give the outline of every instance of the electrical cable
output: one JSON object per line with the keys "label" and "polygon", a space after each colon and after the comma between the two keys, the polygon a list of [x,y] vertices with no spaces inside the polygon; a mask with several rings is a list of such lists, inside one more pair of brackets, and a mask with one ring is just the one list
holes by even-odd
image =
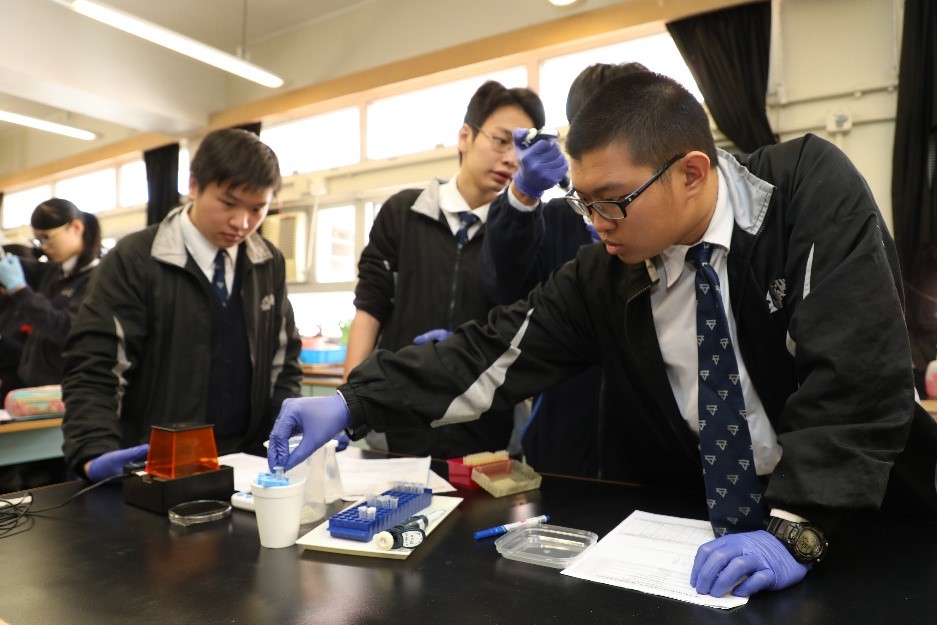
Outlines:
{"label": "electrical cable", "polygon": [[121,474],[112,476],[98,482],[89,485],[76,492],[57,504],[38,509],[32,509],[34,498],[32,491],[28,491],[14,499],[0,499],[0,539],[28,531],[31,527],[35,517],[64,506],[84,494],[100,486],[127,477]]}

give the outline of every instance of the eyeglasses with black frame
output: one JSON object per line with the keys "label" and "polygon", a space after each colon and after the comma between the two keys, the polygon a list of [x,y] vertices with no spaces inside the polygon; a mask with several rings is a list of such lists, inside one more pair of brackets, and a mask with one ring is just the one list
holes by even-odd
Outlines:
{"label": "eyeglasses with black frame", "polygon": [[494,150],[499,153],[505,153],[514,147],[513,138],[509,139],[493,135],[478,126],[470,125],[470,127],[486,137]]}
{"label": "eyeglasses with black frame", "polygon": [[585,217],[591,217],[593,211],[608,220],[622,220],[627,216],[626,207],[635,200],[652,184],[659,178],[675,163],[687,155],[685,154],[675,156],[668,161],[644,183],[631,193],[619,200],[599,200],[591,202],[587,202],[579,198],[575,189],[570,190],[564,198],[572,210]]}

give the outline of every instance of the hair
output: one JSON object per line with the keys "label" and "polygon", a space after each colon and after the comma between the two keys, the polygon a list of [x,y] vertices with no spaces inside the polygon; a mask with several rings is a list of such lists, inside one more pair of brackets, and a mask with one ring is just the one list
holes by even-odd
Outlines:
{"label": "hair", "polygon": [[37,230],[49,230],[66,225],[77,219],[83,222],[84,228],[82,236],[83,250],[78,256],[77,267],[84,267],[96,259],[101,257],[102,246],[100,225],[96,217],[92,214],[79,210],[75,204],[67,200],[59,198],[52,198],[39,204],[34,210],[31,217],[31,226]]}
{"label": "hair", "polygon": [[[507,88],[497,81],[488,80],[479,87],[473,95],[468,105],[463,122],[471,127],[473,140],[477,136],[478,130],[496,110],[509,106],[519,107],[526,114],[530,117],[535,128],[541,128],[545,123],[545,113],[541,99],[535,92],[527,88]],[[460,151],[459,162],[461,163],[462,156]]]}
{"label": "hair", "polygon": [[275,194],[279,191],[282,183],[278,159],[272,149],[260,140],[254,133],[240,129],[223,129],[214,131],[205,136],[198,148],[190,164],[190,174],[195,181],[199,190],[203,190],[211,183],[256,191],[273,188]]}
{"label": "hair", "polygon": [[568,92],[566,104],[567,121],[571,122],[589,98],[599,90],[604,84],[617,77],[640,71],[649,71],[647,67],[637,62],[616,64],[598,63],[586,67],[573,81]]}
{"label": "hair", "polygon": [[712,167],[716,166],[716,150],[708,117],[702,106],[690,92],[672,78],[649,71],[629,73],[611,80],[604,85],[585,103],[572,122],[565,147],[571,158],[577,161],[586,153],[607,147],[614,143],[624,144],[634,165],[658,168],[673,157],[693,151],[701,151],[708,156]]}

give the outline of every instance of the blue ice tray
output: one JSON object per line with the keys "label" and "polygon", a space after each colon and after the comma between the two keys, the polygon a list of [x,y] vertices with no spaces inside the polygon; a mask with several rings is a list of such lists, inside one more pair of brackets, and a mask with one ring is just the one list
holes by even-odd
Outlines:
{"label": "blue ice tray", "polygon": [[368,542],[378,533],[398,524],[431,504],[433,495],[431,488],[425,488],[422,493],[409,493],[391,489],[380,494],[398,498],[398,504],[396,508],[377,508],[375,520],[363,520],[358,517],[358,506],[367,505],[365,500],[360,501],[342,512],[330,516],[328,529],[332,537]]}

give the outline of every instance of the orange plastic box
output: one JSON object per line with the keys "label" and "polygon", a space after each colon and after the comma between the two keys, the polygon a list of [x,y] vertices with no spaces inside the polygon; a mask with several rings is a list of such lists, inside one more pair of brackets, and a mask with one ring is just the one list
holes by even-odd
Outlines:
{"label": "orange plastic box", "polygon": [[213,426],[209,424],[178,424],[165,426],[152,425],[150,444],[145,470],[150,475],[167,479],[173,479],[219,469],[217,450],[213,433]]}

